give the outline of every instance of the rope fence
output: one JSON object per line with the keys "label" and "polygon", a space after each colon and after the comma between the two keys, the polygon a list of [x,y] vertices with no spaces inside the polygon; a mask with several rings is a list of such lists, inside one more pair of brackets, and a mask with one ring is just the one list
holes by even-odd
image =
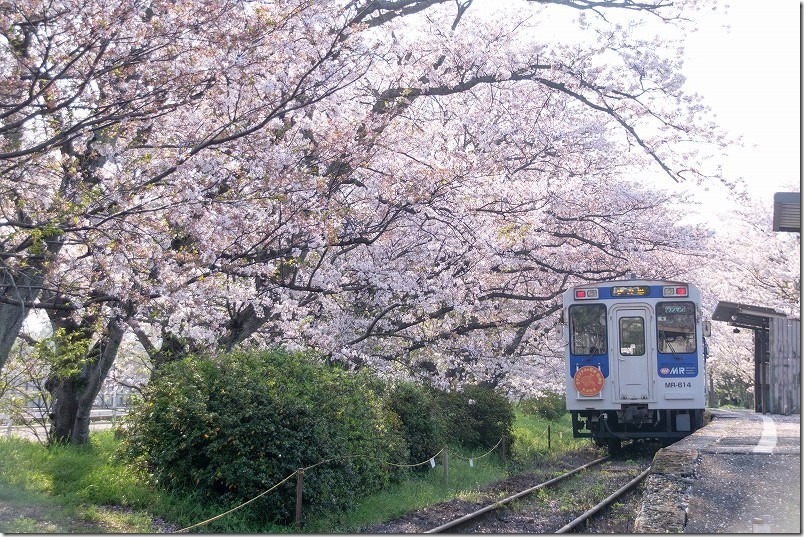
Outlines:
{"label": "rope fence", "polygon": [[276,489],[296,475],[298,474],[298,470],[292,473],[282,480],[267,490],[245,502],[225,512],[201,522],[176,531],[175,533],[180,533],[189,531],[191,529],[202,526],[213,521],[221,518],[229,514],[242,508]]}
{"label": "rope fence", "polygon": [[[464,457],[454,454],[450,456],[449,448],[445,445],[440,451],[424,461],[411,464],[389,462],[379,458],[357,455],[346,455],[332,458],[298,469],[265,491],[227,511],[203,521],[176,531],[175,533],[182,533],[200,527],[230,514],[252,503],[258,499],[276,490],[295,476],[297,480],[296,495],[296,512],[295,523],[297,528],[301,527],[302,516],[303,484],[305,474],[318,467],[328,463],[339,462],[355,459],[359,459],[378,461],[387,466],[399,468],[412,468],[426,465],[430,465],[433,470],[437,465],[436,460],[440,455],[444,473],[444,484],[448,487],[449,479],[449,467],[450,459],[467,462],[470,467],[475,467],[475,462],[489,456],[496,450],[500,449],[503,466],[507,466],[506,447],[506,439],[504,435],[490,450],[478,456]],[[551,449],[551,441],[552,431],[549,425],[542,433],[542,437],[547,436],[548,449]],[[559,435],[562,439],[564,431],[559,431]]]}
{"label": "rope fence", "polygon": [[[296,526],[300,528],[302,515],[303,481],[306,473],[322,465],[334,462],[342,462],[348,460],[360,458],[364,460],[378,461],[387,466],[402,468],[411,468],[430,465],[433,469],[436,465],[435,461],[440,455],[445,469],[445,484],[449,478],[447,473],[449,452],[448,446],[444,446],[440,451],[424,461],[411,464],[389,462],[379,458],[356,455],[348,455],[327,459],[303,468],[298,469],[268,489],[231,509],[208,519],[176,531],[175,533],[183,533],[210,523],[234,512],[248,505],[275,490],[295,476],[297,480],[296,501]],[[475,459],[487,456],[500,446],[503,439],[501,439],[490,451]]]}

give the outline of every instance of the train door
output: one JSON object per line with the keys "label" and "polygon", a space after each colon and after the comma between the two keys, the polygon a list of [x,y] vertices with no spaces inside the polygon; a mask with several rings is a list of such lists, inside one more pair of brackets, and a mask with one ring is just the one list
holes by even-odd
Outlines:
{"label": "train door", "polygon": [[653,368],[650,357],[653,346],[652,339],[653,335],[651,309],[646,306],[631,305],[617,308],[613,311],[615,329],[610,332],[615,340],[613,347],[613,354],[617,375],[617,389],[613,397],[622,402],[646,401],[651,399],[652,393],[652,379],[651,372]]}

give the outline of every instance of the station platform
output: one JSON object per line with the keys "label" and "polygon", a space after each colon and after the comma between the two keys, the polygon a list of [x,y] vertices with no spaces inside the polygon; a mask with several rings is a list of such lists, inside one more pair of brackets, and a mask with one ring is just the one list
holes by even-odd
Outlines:
{"label": "station platform", "polygon": [[786,416],[761,414],[752,411],[709,409],[710,421],[706,426],[678,442],[659,451],[654,459],[651,475],[646,480],[643,503],[635,524],[635,531],[642,533],[680,532],[698,534],[725,533],[786,533],[801,534],[800,414]]}

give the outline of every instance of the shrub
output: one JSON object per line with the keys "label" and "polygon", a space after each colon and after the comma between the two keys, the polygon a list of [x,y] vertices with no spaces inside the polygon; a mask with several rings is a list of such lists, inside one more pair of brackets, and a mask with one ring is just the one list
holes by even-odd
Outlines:
{"label": "shrub", "polygon": [[[301,468],[307,468],[304,479],[305,510],[350,507],[359,497],[382,487],[390,478],[384,463],[406,459],[407,451],[396,416],[390,412],[372,386],[371,378],[327,367],[311,359],[281,351],[248,354],[234,353],[217,358],[193,357],[165,365],[148,388],[124,430],[123,450],[128,459],[150,472],[157,484],[170,489],[194,491],[210,501],[237,502],[251,499]],[[282,523],[291,522],[295,508],[295,478],[259,500],[259,519]]]}
{"label": "shrub", "polygon": [[[435,394],[432,388],[410,382],[400,382],[393,387],[389,395],[389,408],[397,414],[401,422],[401,427],[410,452],[409,464],[416,464],[427,460],[438,452],[443,444],[437,423]],[[426,470],[430,467],[423,465],[417,468]]]}
{"label": "shrub", "polygon": [[507,398],[492,388],[480,385],[468,385],[460,392],[441,392],[436,399],[439,410],[442,435],[446,442],[453,445],[459,445],[469,449],[481,448],[489,449],[495,446],[504,435],[510,442],[514,419],[513,406]]}
{"label": "shrub", "polygon": [[714,400],[710,402],[710,406],[716,407],[729,405],[738,408],[750,408],[754,405],[753,394],[753,390],[751,384],[736,373],[727,371],[720,374],[715,383]]}
{"label": "shrub", "polygon": [[523,399],[520,404],[520,408],[524,414],[529,415],[539,416],[550,421],[558,421],[561,417],[567,413],[566,406],[566,401],[564,395],[554,392],[547,392],[542,395],[534,398]]}

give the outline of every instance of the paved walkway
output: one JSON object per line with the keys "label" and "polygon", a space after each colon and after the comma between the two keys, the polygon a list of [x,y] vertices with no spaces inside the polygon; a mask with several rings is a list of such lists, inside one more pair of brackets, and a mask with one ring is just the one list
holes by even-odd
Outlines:
{"label": "paved walkway", "polygon": [[715,409],[711,411],[714,418],[707,426],[666,449],[670,452],[698,455],[688,459],[693,468],[684,470],[692,478],[686,495],[686,521],[683,531],[687,533],[801,533],[800,416],[762,415],[752,411],[728,411]]}

